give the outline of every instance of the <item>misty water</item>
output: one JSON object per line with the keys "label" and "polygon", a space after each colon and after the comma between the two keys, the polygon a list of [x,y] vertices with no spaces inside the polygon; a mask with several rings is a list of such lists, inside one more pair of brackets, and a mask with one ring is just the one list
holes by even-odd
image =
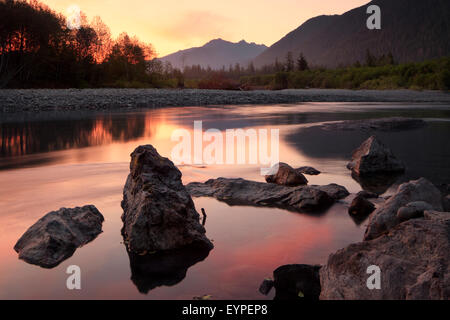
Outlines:
{"label": "misty water", "polygon": [[[428,125],[419,129],[377,132],[378,137],[407,165],[406,174],[391,178],[373,188],[389,196],[401,182],[424,176],[439,185],[450,181],[450,105],[313,103],[293,105],[162,108],[138,113],[56,114],[0,121],[0,299],[74,299],[128,299],[191,299],[195,296],[212,295],[213,299],[271,299],[273,292],[267,298],[257,291],[263,278],[271,277],[274,269],[281,265],[294,263],[323,264],[331,253],[362,238],[367,221],[354,221],[346,211],[355,193],[363,189],[346,168],[352,150],[369,136],[370,132],[340,131],[325,131],[315,126],[320,123],[350,119],[364,119],[397,116],[422,118]],[[121,236],[122,192],[129,169],[130,154],[138,145],[153,144],[162,156],[169,157],[176,142],[170,141],[173,130],[182,128],[192,131],[194,120],[202,120],[204,129],[263,128],[280,130],[280,160],[294,166],[312,166],[323,172],[317,176],[306,176],[311,184],[339,183],[353,194],[320,214],[301,214],[273,208],[232,206],[210,198],[193,198],[197,209],[205,208],[208,215],[206,222],[207,236],[214,241],[215,247],[206,258],[193,256],[188,252],[179,252],[176,257],[160,255],[142,261],[129,258]],[[22,234],[45,213],[64,207],[80,206],[93,203],[104,215],[103,232],[97,239],[76,251],[74,255],[53,269],[44,269],[19,260],[13,246]],[[221,177],[239,177],[264,182],[257,165],[210,165],[194,166],[182,165],[183,183]],[[68,265],[79,265],[82,272],[82,289],[70,291],[66,287]],[[159,272],[172,262],[180,265],[170,266],[171,272]],[[360,182],[367,190],[373,186]]]}

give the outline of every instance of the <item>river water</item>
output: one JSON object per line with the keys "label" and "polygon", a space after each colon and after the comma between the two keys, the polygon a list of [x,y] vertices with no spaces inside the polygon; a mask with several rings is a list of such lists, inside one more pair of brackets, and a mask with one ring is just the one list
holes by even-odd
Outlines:
{"label": "river water", "polygon": [[[355,193],[363,189],[346,168],[352,150],[369,136],[368,132],[343,131],[339,132],[319,130],[315,125],[330,121],[398,116],[421,118],[428,122],[425,128],[376,133],[408,167],[405,175],[390,179],[386,186],[376,186],[377,191],[389,194],[403,181],[424,176],[438,185],[450,181],[450,105],[313,103],[293,105],[162,108],[135,113],[64,114],[0,121],[0,299],[191,299],[196,296],[211,295],[213,299],[271,299],[273,292],[267,297],[260,294],[257,289],[264,278],[271,277],[274,269],[281,265],[295,263],[324,264],[329,254],[362,238],[367,221],[354,221],[346,212]],[[206,222],[207,236],[214,241],[215,247],[207,257],[187,268],[182,266],[177,274],[145,274],[145,268],[131,264],[121,238],[122,191],[129,169],[130,154],[138,145],[152,144],[162,156],[169,157],[176,143],[170,139],[175,129],[185,129],[192,133],[195,120],[203,120],[203,129],[279,129],[280,135],[279,149],[280,159],[294,167],[309,165],[323,172],[317,176],[306,176],[311,184],[339,183],[353,194],[319,215],[295,213],[273,208],[231,206],[211,198],[193,198],[197,209],[205,208],[208,215]],[[44,269],[19,260],[13,247],[22,234],[45,213],[64,207],[82,206],[93,203],[104,215],[103,233],[92,242],[77,250],[74,255],[53,269]],[[213,165],[180,165],[184,183],[220,177],[239,177],[264,182],[257,165]],[[82,273],[82,290],[66,289],[66,268],[71,265],[79,265]],[[150,263],[158,264],[159,258]]]}

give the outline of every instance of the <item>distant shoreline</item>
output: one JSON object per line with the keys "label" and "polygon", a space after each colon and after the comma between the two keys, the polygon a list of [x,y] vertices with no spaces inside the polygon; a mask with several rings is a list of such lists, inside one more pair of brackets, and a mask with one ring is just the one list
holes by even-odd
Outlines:
{"label": "distant shoreline", "polygon": [[450,93],[441,91],[389,90],[357,90],[335,89],[289,89],[277,91],[262,90],[248,91],[237,91],[186,89],[181,90],[173,89],[2,89],[0,93],[0,114],[25,113],[73,111],[135,111],[158,107],[233,105],[252,105],[287,104],[309,102],[352,102],[411,103],[433,103],[450,104]]}

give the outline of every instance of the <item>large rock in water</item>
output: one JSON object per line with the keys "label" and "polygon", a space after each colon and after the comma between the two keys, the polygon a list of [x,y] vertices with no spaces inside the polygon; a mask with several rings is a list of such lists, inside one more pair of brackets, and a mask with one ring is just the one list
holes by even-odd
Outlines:
{"label": "large rock in water", "polygon": [[266,182],[286,186],[292,186],[290,187],[304,185],[308,184],[308,181],[303,174],[298,171],[294,169],[286,163],[279,163],[277,173],[273,175],[269,175],[265,176]]}
{"label": "large rock in water", "polygon": [[[446,299],[450,299],[450,213],[442,213],[426,211],[425,218],[409,220],[393,228],[387,233],[374,240],[353,244],[329,256],[328,263],[320,270],[321,290],[320,299],[342,299],[346,300],[359,299],[363,300],[372,299]],[[379,266],[381,273],[381,288],[370,290],[365,283],[370,276],[367,272],[367,268],[372,265]]]}
{"label": "large rock in water", "polygon": [[352,172],[358,175],[369,175],[378,173],[399,172],[403,172],[405,169],[404,164],[394,156],[392,152],[374,136],[372,136],[363,142],[361,146],[354,151],[352,157],[352,161],[347,166]]}
{"label": "large rock in water", "polygon": [[274,184],[251,181],[238,178],[238,179],[219,178],[217,179],[211,179],[203,183],[194,182],[185,186],[192,196],[201,197],[213,197],[230,205],[241,205],[262,206],[275,207],[298,212],[311,212],[327,208],[337,200],[348,195],[348,191],[343,187],[335,184],[326,186],[309,186],[287,187]]}
{"label": "large rock in water", "polygon": [[124,225],[122,229],[122,235],[129,251],[139,254],[143,254],[156,251],[176,249],[194,243],[203,244],[207,247],[212,248],[212,244],[205,235],[205,229],[199,222],[200,217],[195,208],[193,201],[183,185],[181,179],[181,173],[169,159],[161,157],[153,146],[145,145],[137,148],[131,155],[130,173],[124,186],[122,206],[124,211],[122,218]]}
{"label": "large rock in water", "polygon": [[52,268],[73,255],[77,248],[86,244],[96,238],[102,231],[102,225],[104,218],[95,206],[89,205],[82,207],[77,207],[72,209],[62,208],[57,211],[50,212],[40,219],[25,232],[15,245],[14,250],[19,253],[19,258],[31,264],[37,265],[46,268]]}
{"label": "large rock in water", "polygon": [[397,213],[400,208],[406,206],[409,202],[423,201],[429,203],[434,210],[442,211],[442,199],[440,191],[430,182],[424,178],[420,178],[419,180],[412,181],[400,185],[396,193],[391,197],[379,208],[373,212],[370,218],[368,226],[365,233],[364,240],[370,240],[376,238],[386,231],[400,223]]}

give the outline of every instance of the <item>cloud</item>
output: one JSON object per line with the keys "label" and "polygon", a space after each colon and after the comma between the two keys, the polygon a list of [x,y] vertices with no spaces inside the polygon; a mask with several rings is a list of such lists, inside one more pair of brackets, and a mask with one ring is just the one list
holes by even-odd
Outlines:
{"label": "cloud", "polygon": [[162,36],[168,39],[178,41],[178,42],[189,43],[195,42],[199,40],[208,40],[219,37],[222,37],[226,38],[230,36],[230,26],[234,23],[234,19],[207,11],[189,11],[180,16],[180,18],[174,21],[170,25],[160,28],[160,32]]}

